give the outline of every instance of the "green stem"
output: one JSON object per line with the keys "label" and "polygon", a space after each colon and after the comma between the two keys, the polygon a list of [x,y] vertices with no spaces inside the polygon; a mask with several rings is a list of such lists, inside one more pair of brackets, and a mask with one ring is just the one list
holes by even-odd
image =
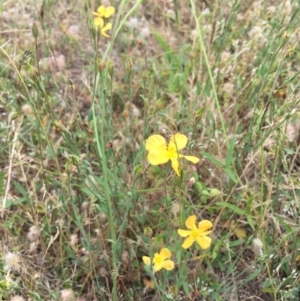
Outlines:
{"label": "green stem", "polygon": [[[117,301],[117,267],[116,248],[115,250],[116,242],[116,235],[114,225],[113,213],[112,208],[111,189],[110,189],[107,170],[108,170],[106,153],[105,152],[105,139],[104,141],[105,133],[104,122],[106,119],[105,112],[106,112],[105,108],[106,104],[105,94],[103,92],[103,86],[100,90],[100,101],[101,99],[100,107],[101,111],[100,132],[100,137],[98,132],[97,121],[95,109],[95,96],[98,88],[99,78],[100,75],[98,71],[97,60],[97,54],[95,49],[95,82],[92,99],[92,110],[93,122],[95,137],[96,142],[102,168],[103,176],[104,195],[107,202],[108,218],[109,222],[110,234],[112,250],[112,279],[113,283],[112,298],[113,301]],[[102,87],[103,85],[103,79],[102,81]]]}
{"label": "green stem", "polygon": [[214,81],[211,70],[209,61],[207,55],[206,50],[203,39],[200,26],[199,21],[196,14],[195,5],[193,0],[190,0],[191,5],[192,9],[192,13],[196,24],[197,31],[199,36],[199,40],[201,49],[207,69],[212,88],[216,107],[217,109],[221,124],[224,137],[225,137],[227,147],[229,147],[229,143],[227,138],[226,129],[223,118],[219,102],[218,97],[215,86]]}

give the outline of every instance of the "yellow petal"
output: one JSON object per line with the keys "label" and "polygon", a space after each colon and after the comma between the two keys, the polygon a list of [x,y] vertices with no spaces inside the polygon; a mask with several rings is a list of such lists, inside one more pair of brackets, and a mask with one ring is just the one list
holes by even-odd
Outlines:
{"label": "yellow petal", "polygon": [[150,150],[147,157],[150,164],[154,165],[158,165],[166,163],[170,160],[169,159],[168,155],[167,150],[155,151],[157,150]]}
{"label": "yellow petal", "polygon": [[105,37],[110,37],[108,36],[110,35],[106,34],[106,31],[112,28],[112,24],[111,23],[107,23],[101,30],[101,35]]}
{"label": "yellow petal", "polygon": [[94,24],[97,28],[98,27],[102,28],[104,24],[104,20],[100,17],[98,17],[94,19]]}
{"label": "yellow petal", "polygon": [[142,259],[145,265],[150,265],[151,263],[150,257],[146,256],[143,256]]}
{"label": "yellow petal", "polygon": [[153,259],[153,263],[154,265],[158,265],[161,261],[161,257],[159,253],[156,252],[154,255]]}
{"label": "yellow petal", "polygon": [[181,156],[183,157],[187,160],[191,162],[196,164],[197,163],[199,162],[199,158],[198,158],[194,156]]}
{"label": "yellow petal", "polygon": [[107,18],[111,17],[115,12],[115,8],[113,7],[107,7],[105,11],[104,17]]}
{"label": "yellow petal", "polygon": [[163,265],[161,261],[160,263],[158,263],[154,264],[154,271],[156,272],[162,269],[163,267]]}
{"label": "yellow petal", "polygon": [[160,257],[162,261],[163,260],[167,259],[171,257],[171,253],[167,248],[163,248],[160,253]]}
{"label": "yellow petal", "polygon": [[178,133],[177,133],[171,137],[170,142],[168,148],[173,148],[177,150],[178,151],[182,149],[186,146],[187,142],[187,137],[185,135]]}
{"label": "yellow petal", "polygon": [[170,158],[172,163],[172,167],[175,172],[178,176],[180,176],[179,169],[179,162],[177,158]]}
{"label": "yellow petal", "polygon": [[180,235],[182,237],[186,237],[190,235],[191,233],[191,231],[189,230],[178,229],[177,231],[178,235]]}
{"label": "yellow petal", "polygon": [[98,7],[97,12],[101,17],[105,16],[105,14],[106,8],[102,5]]}
{"label": "yellow petal", "polygon": [[96,12],[92,12],[92,14],[98,17],[102,17],[101,16],[100,14]]}
{"label": "yellow petal", "polygon": [[162,262],[162,267],[167,270],[171,270],[174,269],[174,262],[171,260],[166,260]]}
{"label": "yellow petal", "polygon": [[188,229],[195,229],[196,227],[196,215],[192,215],[190,216],[186,219],[185,224]]}
{"label": "yellow petal", "polygon": [[187,237],[182,245],[183,248],[186,249],[187,249],[194,243],[195,239],[193,236],[188,236],[190,237]]}
{"label": "yellow petal", "polygon": [[197,242],[202,249],[206,249],[210,246],[211,242],[212,241],[210,237],[206,236],[199,236],[195,238]]}
{"label": "yellow petal", "polygon": [[149,151],[153,149],[153,150],[157,150],[161,151],[163,149],[167,150],[166,140],[162,136],[158,135],[151,135],[147,140],[145,145],[146,149],[147,150]]}
{"label": "yellow petal", "polygon": [[202,233],[207,232],[205,231],[209,232],[204,234],[208,234],[212,231],[207,231],[208,230],[212,228],[213,226],[213,224],[208,220],[204,220],[200,222],[199,221],[198,228],[199,232],[204,232]]}

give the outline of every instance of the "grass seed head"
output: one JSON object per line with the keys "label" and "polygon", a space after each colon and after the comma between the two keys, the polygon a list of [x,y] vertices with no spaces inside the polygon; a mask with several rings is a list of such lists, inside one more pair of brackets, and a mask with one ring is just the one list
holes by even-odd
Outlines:
{"label": "grass seed head", "polygon": [[18,295],[14,295],[16,296],[11,297],[10,301],[25,301],[25,300],[22,296]]}
{"label": "grass seed head", "polygon": [[252,243],[252,249],[253,253],[257,256],[259,256],[263,254],[262,249],[263,248],[263,244],[260,238],[255,238]]}
{"label": "grass seed head", "polygon": [[37,240],[40,236],[40,229],[36,226],[32,226],[32,228],[31,226],[27,235],[28,240],[31,242],[33,242]]}
{"label": "grass seed head", "polygon": [[74,300],[74,294],[72,290],[70,289],[63,289],[65,290],[61,290],[61,297],[62,301],[70,301]]}
{"label": "grass seed head", "polygon": [[22,106],[22,112],[26,115],[32,115],[33,113],[32,107],[28,104],[26,104]]}
{"label": "grass seed head", "polygon": [[79,241],[78,235],[77,234],[73,234],[71,235],[70,236],[70,240],[69,244],[72,246],[75,246]]}
{"label": "grass seed head", "polygon": [[19,255],[15,253],[11,252],[9,252],[3,257],[4,261],[4,270],[6,270],[19,271],[21,267],[21,259]]}

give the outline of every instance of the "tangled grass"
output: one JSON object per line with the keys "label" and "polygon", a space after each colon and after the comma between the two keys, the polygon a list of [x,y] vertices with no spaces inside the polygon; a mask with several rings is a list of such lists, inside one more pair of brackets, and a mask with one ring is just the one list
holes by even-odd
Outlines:
{"label": "tangled grass", "polygon": [[[99,2],[92,0],[78,1],[30,0],[19,3],[8,0],[0,3],[0,114],[0,220],[0,295],[2,300],[60,300],[64,301],[117,300],[234,300],[295,301],[300,300],[299,179],[299,42],[299,1],[232,1],[158,0],[145,1],[115,0]],[[153,135],[158,135],[167,141],[178,132],[187,138],[187,146],[180,154],[200,158],[199,163],[179,160],[178,171],[173,165],[178,159],[164,149],[154,150],[157,162],[152,160],[144,144]],[[100,5],[115,7],[114,14],[106,15],[99,10],[96,28],[93,14]],[[208,232],[199,225],[214,226]]]}

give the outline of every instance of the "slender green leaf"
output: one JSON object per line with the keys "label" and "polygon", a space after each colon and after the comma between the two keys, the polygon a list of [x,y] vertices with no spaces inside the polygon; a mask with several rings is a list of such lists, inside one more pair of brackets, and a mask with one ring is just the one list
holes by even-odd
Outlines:
{"label": "slender green leaf", "polygon": [[225,161],[225,165],[227,168],[231,166],[232,162],[233,152],[235,144],[235,140],[234,137],[230,140],[229,147],[226,157]]}
{"label": "slender green leaf", "polygon": [[235,175],[231,169],[227,168],[226,167],[225,171],[229,178],[235,183],[239,182],[238,181],[236,177],[235,176]]}
{"label": "slender green leaf", "polygon": [[218,202],[215,204],[221,207],[225,207],[229,209],[235,213],[241,215],[245,215],[245,210],[239,208],[232,204],[231,204],[224,202]]}
{"label": "slender green leaf", "polygon": [[212,155],[203,151],[201,151],[200,154],[204,157],[206,158],[213,163],[220,167],[224,167],[224,163],[223,163],[217,159]]}

